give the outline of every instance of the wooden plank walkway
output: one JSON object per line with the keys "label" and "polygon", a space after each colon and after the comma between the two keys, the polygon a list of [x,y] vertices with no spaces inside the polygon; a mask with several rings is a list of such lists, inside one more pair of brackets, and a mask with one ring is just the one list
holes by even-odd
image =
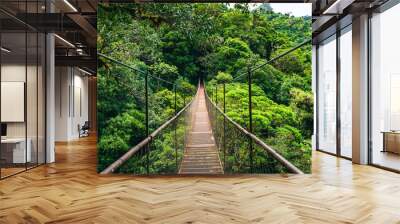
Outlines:
{"label": "wooden plank walkway", "polygon": [[179,174],[223,174],[223,171],[217,147],[216,146],[212,131],[207,109],[205,99],[205,95],[203,86],[201,86],[194,102],[192,110],[191,130],[189,131],[188,138],[180,168]]}

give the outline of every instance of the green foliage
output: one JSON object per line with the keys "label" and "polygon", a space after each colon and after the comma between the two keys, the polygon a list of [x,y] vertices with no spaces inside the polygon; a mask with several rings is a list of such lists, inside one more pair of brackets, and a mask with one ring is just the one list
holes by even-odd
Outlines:
{"label": "green foliage", "polygon": [[231,82],[233,79],[231,75],[227,73],[223,72],[218,72],[218,75],[216,77],[218,83],[221,84],[225,84]]}
{"label": "green foliage", "polygon": [[[172,83],[178,78],[179,74],[178,70],[176,66],[167,64],[168,63],[161,62],[160,63],[154,64],[150,66],[149,71],[150,69],[151,74],[162,79]],[[161,84],[167,85],[169,84],[163,83],[161,82]],[[159,80],[158,83],[160,83],[160,82]]]}
{"label": "green foliage", "polygon": [[250,57],[251,51],[247,43],[238,38],[228,38],[222,45],[215,50],[215,52],[208,55],[205,60],[206,60],[205,67],[209,69],[212,73],[211,74],[215,73],[218,71],[225,71],[229,73],[234,73],[238,71],[242,66],[246,64],[246,60]]}
{"label": "green foliage", "polygon": [[144,129],[144,125],[143,123],[144,119],[143,114],[133,109],[131,111],[120,114],[112,118],[107,122],[107,126],[104,131],[104,135],[118,136],[125,142],[131,145],[135,143],[143,137],[141,136],[136,136],[136,133],[143,133]]}
{"label": "green foliage", "polygon": [[178,89],[185,101],[186,103],[186,99],[191,97],[192,96],[196,93],[196,88],[191,84],[183,77],[179,77],[176,82],[177,86]]}
{"label": "green foliage", "polygon": [[132,146],[136,144],[142,139],[144,138],[145,129],[144,124],[144,118],[143,114],[138,111],[132,108],[130,111],[122,113],[110,119],[105,126],[101,132],[101,138],[99,139],[98,148],[99,165],[98,167],[99,171],[103,170],[106,166],[106,164],[110,164],[124,154]]}
{"label": "green foliage", "polygon": [[312,93],[298,88],[293,88],[291,91],[291,96],[292,98],[290,107],[291,106],[299,117],[299,123],[300,129],[303,135],[306,136],[310,136],[312,135],[313,125],[313,112],[312,110],[313,106],[313,102],[314,102]]}

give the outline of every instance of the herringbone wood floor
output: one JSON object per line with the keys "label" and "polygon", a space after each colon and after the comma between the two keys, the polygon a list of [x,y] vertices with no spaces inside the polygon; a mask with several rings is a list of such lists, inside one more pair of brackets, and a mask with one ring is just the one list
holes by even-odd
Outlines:
{"label": "herringbone wood floor", "polygon": [[400,223],[400,175],[381,170],[373,167],[353,165],[348,161],[317,152],[313,156],[313,175],[296,175],[287,177],[278,175],[260,176],[214,177],[162,177],[100,176],[96,173],[96,157],[95,140],[92,138],[66,145],[57,145],[57,163],[40,167],[10,178],[0,181],[0,223],[165,223],[374,223]]}

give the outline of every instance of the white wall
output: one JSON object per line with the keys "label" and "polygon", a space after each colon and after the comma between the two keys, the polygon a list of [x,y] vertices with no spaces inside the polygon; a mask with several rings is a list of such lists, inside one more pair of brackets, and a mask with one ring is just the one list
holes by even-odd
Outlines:
{"label": "white wall", "polygon": [[71,130],[71,134],[74,138],[78,138],[79,136],[78,128],[78,124],[83,125],[85,121],[88,121],[88,80],[87,76],[82,76],[82,73],[78,71],[79,75],[75,74],[77,70],[75,70],[74,81],[73,86],[74,84],[74,93],[73,91],[74,96],[72,96],[74,100],[74,107],[70,109],[72,109]]}
{"label": "white wall", "polygon": [[[36,113],[31,112],[36,110],[37,105],[36,92],[36,80],[32,80],[31,75],[34,75],[36,78],[36,66],[28,66],[16,64],[3,64],[1,67],[1,75],[2,73],[1,82],[26,82],[25,78],[26,74],[26,68],[28,73],[28,78],[27,99],[27,112],[27,116],[28,122],[34,121],[34,123],[28,123],[28,130],[31,126],[36,131],[36,121],[37,117]],[[7,122],[7,133],[8,137],[25,137],[25,122]],[[0,108],[3,110],[7,110],[7,108]],[[32,86],[35,88],[28,88]],[[29,132],[28,135],[29,138]]]}
{"label": "white wall", "polygon": [[[12,64],[3,64],[1,67],[1,81],[16,81],[25,82],[26,68],[24,63],[24,65]],[[25,137],[25,122],[7,122],[7,137]],[[3,110],[7,110],[7,108],[0,108]]]}
{"label": "white wall", "polygon": [[55,141],[64,141],[68,140],[69,127],[68,122],[69,111],[68,113],[69,106],[68,103],[69,97],[68,95],[69,91],[70,79],[69,72],[69,68],[65,67],[56,67],[55,70],[55,128]]}
{"label": "white wall", "polygon": [[70,67],[56,67],[56,76],[55,107],[55,141],[68,141],[79,138],[78,125],[83,125],[88,119],[88,78],[81,72],[78,69]]}
{"label": "white wall", "polygon": [[[44,112],[44,84],[42,68],[41,66],[31,65],[25,66],[25,64],[11,63],[6,63],[1,65],[2,82],[22,82],[26,83],[26,109],[24,105],[19,112],[26,113],[28,120],[20,122],[5,122],[7,125],[7,138],[25,138],[25,134],[31,143],[30,147],[32,151],[32,161],[37,163],[36,159],[39,159],[38,163],[44,163],[45,144],[44,139],[45,132],[44,127],[45,123]],[[1,108],[3,112],[11,108]],[[3,95],[2,98],[7,97],[7,95]],[[12,111],[8,111],[9,113],[13,113]]]}

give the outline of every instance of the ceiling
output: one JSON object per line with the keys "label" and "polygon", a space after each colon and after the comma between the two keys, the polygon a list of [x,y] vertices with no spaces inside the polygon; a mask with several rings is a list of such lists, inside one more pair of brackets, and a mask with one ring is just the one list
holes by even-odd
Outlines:
{"label": "ceiling", "polygon": [[312,26],[313,42],[316,43],[322,38],[322,40],[325,36],[329,36],[331,32],[336,32],[336,29],[340,29],[352,22],[352,18],[366,12],[371,12],[380,6],[389,1],[390,0],[309,0],[312,4],[312,8],[313,22]]}
{"label": "ceiling", "polygon": [[29,43],[25,53],[25,31],[28,31],[28,42],[31,38],[29,32],[36,33],[51,32],[56,34],[55,43],[56,65],[72,65],[79,66],[95,73],[96,69],[96,38],[97,34],[96,27],[96,11],[98,0],[0,0],[0,13],[1,29],[3,33],[3,45],[14,50],[7,55],[11,59],[23,55],[30,54],[35,55],[37,46]]}
{"label": "ceiling", "polygon": [[[44,32],[53,32],[59,35],[55,38],[56,50],[56,65],[73,65],[85,67],[90,70],[96,71],[96,35],[97,37],[96,24],[97,20],[96,13],[97,3],[136,2],[133,0],[46,0],[28,0],[0,0],[0,19],[3,32],[16,33],[26,30]],[[268,1],[256,0],[251,3],[260,3],[264,2],[273,3],[312,3],[313,25],[312,23],[313,37],[314,41],[336,23],[346,17],[354,16],[361,12],[375,8],[388,0],[270,0]],[[168,2],[168,0],[139,0],[138,2]],[[208,2],[224,2],[217,0],[208,0]],[[14,39],[10,33],[6,38]],[[190,0],[183,0],[179,2],[193,2]],[[236,2],[245,2],[237,0]],[[16,37],[15,40],[20,41]]]}

